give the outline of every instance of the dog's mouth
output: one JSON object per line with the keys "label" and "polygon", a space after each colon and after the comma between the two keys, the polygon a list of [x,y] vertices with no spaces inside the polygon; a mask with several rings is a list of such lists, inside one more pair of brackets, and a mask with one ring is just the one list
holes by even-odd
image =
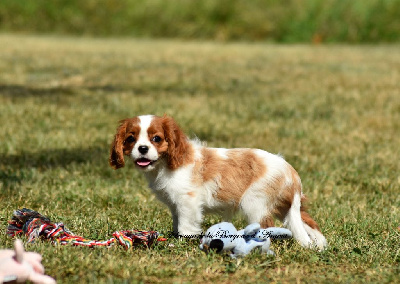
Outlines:
{"label": "dog's mouth", "polygon": [[136,165],[142,168],[145,168],[153,164],[155,161],[150,160],[146,158],[140,158],[135,161],[135,163]]}

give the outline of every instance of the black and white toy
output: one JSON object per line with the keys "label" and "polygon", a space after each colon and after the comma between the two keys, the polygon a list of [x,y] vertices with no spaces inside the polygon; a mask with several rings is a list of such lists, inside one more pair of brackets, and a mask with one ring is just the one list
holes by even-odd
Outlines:
{"label": "black and white toy", "polygon": [[292,237],[292,234],[290,230],[284,228],[272,227],[265,229],[260,228],[260,223],[254,223],[241,230],[237,231],[233,224],[228,222],[221,222],[210,227],[202,238],[200,244],[200,250],[207,251],[213,248],[217,253],[224,252],[230,252],[230,256],[233,258],[240,257],[247,255],[255,248],[261,249],[261,252],[271,255],[275,255],[273,251],[269,249],[271,243],[271,239],[287,239]]}

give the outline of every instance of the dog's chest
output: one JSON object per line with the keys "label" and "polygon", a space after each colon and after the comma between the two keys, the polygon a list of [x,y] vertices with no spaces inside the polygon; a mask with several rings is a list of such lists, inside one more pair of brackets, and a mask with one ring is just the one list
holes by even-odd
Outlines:
{"label": "dog's chest", "polygon": [[150,188],[152,189],[154,193],[158,194],[162,192],[167,193],[178,193],[182,194],[190,191],[193,187],[192,173],[193,167],[188,166],[172,171],[165,168],[159,169],[156,173],[146,175],[147,180]]}

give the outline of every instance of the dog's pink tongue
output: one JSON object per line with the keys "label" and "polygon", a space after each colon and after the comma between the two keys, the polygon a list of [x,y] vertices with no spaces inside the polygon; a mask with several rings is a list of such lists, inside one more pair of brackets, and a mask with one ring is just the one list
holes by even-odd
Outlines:
{"label": "dog's pink tongue", "polygon": [[148,166],[151,162],[150,160],[142,159],[143,160],[138,160],[137,163],[138,165],[144,167],[144,166]]}

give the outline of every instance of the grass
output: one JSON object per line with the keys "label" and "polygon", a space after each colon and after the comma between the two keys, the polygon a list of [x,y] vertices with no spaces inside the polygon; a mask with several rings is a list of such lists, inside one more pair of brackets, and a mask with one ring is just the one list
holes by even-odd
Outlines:
{"label": "grass", "polygon": [[[272,258],[254,253],[240,260],[232,260],[227,256],[203,253],[198,248],[198,241],[170,239],[148,250],[138,248],[126,251],[119,247],[91,249],[76,247],[56,247],[44,242],[26,245],[27,250],[41,252],[47,273],[63,283],[194,282],[333,282],[356,283],[360,282],[393,283],[400,281],[399,215],[400,195],[399,161],[400,129],[400,48],[396,45],[362,46],[331,45],[327,46],[252,44],[142,40],[23,36],[2,34],[0,40],[3,44],[0,56],[0,248],[11,247],[13,242],[5,234],[7,223],[15,209],[25,207],[39,211],[57,222],[62,221],[75,233],[94,238],[108,238],[113,231],[124,229],[155,229],[166,234],[172,229],[168,211],[149,191],[144,180],[130,164],[115,172],[107,164],[109,148],[118,120],[139,114],[151,113],[172,115],[190,136],[196,136],[216,147],[253,147],[283,154],[301,175],[305,192],[310,199],[310,211],[320,225],[329,243],[329,247],[324,253],[303,249],[294,241],[272,244],[278,257]],[[220,220],[218,216],[206,216],[204,229]],[[234,221],[238,229],[246,224],[239,215]]]}
{"label": "grass", "polygon": [[244,40],[286,42],[349,42],[353,43],[380,42],[398,42],[400,38],[400,0],[355,0],[351,1],[335,0],[289,0],[285,1],[269,0],[204,0],[200,1],[186,0],[167,1],[163,0],[100,0],[96,1],[62,0],[37,0],[33,1],[17,0],[1,0],[0,5],[0,31],[4,31],[104,36],[121,36],[201,39],[216,39],[220,41]]}

